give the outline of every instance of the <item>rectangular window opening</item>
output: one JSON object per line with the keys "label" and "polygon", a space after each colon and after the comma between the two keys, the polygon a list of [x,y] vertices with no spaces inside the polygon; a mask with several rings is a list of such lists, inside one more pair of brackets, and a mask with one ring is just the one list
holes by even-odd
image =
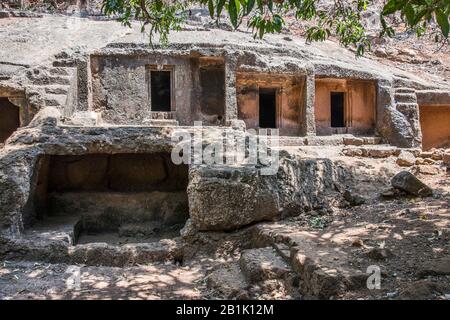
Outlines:
{"label": "rectangular window opening", "polygon": [[151,110],[158,112],[171,112],[171,71],[153,71],[152,69],[150,78],[151,88]]}

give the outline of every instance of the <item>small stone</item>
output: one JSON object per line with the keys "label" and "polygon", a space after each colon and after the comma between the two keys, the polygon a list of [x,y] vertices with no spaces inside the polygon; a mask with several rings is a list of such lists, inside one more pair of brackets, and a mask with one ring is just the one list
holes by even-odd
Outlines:
{"label": "small stone", "polygon": [[424,164],[424,159],[422,158],[416,158],[415,164],[418,165]]}
{"label": "small stone", "polygon": [[401,152],[397,159],[396,163],[400,166],[411,166],[415,164],[415,160],[416,160],[414,156],[411,152],[407,151],[401,151]]}
{"label": "small stone", "polygon": [[359,148],[347,148],[342,151],[345,156],[354,157],[359,157],[363,156],[363,150]]}
{"label": "small stone", "polygon": [[447,152],[443,154],[443,159],[442,159],[444,164],[449,167],[450,167],[450,152]]}
{"label": "small stone", "polygon": [[363,247],[364,245],[363,241],[362,240],[358,238],[358,239],[353,240],[352,245],[354,247]]}
{"label": "small stone", "polygon": [[350,189],[345,190],[345,191],[343,195],[345,200],[347,200],[351,206],[358,206],[364,204],[366,201],[367,200],[363,197],[355,193]]}
{"label": "small stone", "polygon": [[423,164],[428,165],[432,165],[436,163],[436,161],[430,158],[424,158],[423,160]]}
{"label": "small stone", "polygon": [[400,190],[393,188],[389,188],[387,189],[386,189],[380,193],[383,198],[393,198],[398,197],[402,195]]}
{"label": "small stone", "polygon": [[430,151],[424,151],[420,153],[420,157],[423,158],[431,158],[431,157],[433,153]]}
{"label": "small stone", "polygon": [[387,259],[393,256],[392,252],[388,249],[384,248],[373,248],[367,252],[367,256],[372,259],[378,261],[386,260]]}
{"label": "small stone", "polygon": [[432,155],[431,158],[434,160],[442,160],[443,156],[441,151],[439,150],[435,150]]}

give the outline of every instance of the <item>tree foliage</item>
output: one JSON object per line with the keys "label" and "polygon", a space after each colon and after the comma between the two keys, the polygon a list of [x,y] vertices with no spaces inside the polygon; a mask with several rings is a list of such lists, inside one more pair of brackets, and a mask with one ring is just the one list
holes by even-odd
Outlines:
{"label": "tree foliage", "polygon": [[[307,41],[322,41],[331,36],[335,36],[344,47],[354,46],[358,55],[362,55],[370,46],[370,41],[362,20],[362,15],[367,8],[371,4],[371,0],[332,0],[328,6],[316,0],[193,0],[180,1],[160,0],[103,0],[103,10],[105,14],[117,17],[125,25],[131,26],[131,20],[138,20],[142,22],[142,31],[148,30],[151,43],[155,34],[159,34],[162,43],[167,45],[169,32],[173,30],[180,30],[188,15],[188,10],[191,5],[199,4],[209,9],[210,17],[219,23],[224,13],[228,16],[233,28],[237,29],[245,21],[255,36],[261,38],[268,33],[279,33],[285,25],[285,17],[291,12],[298,21],[311,21],[311,26],[307,29],[305,34]],[[387,0],[380,13],[380,20],[382,28],[379,36],[393,36],[395,32],[393,27],[388,22],[390,17],[399,16],[408,28],[414,30],[419,37],[429,32],[429,26],[436,25],[432,32],[436,41],[448,41],[449,35],[450,0]]]}

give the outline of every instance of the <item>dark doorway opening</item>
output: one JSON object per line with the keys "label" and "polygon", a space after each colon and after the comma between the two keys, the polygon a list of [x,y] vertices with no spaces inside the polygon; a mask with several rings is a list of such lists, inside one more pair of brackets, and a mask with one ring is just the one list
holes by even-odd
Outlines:
{"label": "dark doorway opening", "polygon": [[0,98],[0,143],[3,143],[20,125],[20,119],[19,108],[13,104],[6,98],[2,97],[4,98]]}
{"label": "dark doorway opening", "polygon": [[216,116],[218,121],[222,121],[225,111],[225,75],[224,64],[219,65],[214,65],[200,68],[199,76],[200,74],[201,96],[200,101],[202,113],[209,116]]}
{"label": "dark doorway opening", "polygon": [[344,93],[342,92],[331,92],[331,127],[345,127],[344,114]]}
{"label": "dark doorway opening", "polygon": [[276,128],[276,89],[267,89],[259,88],[259,128]]}
{"label": "dark doorway opening", "polygon": [[150,78],[151,86],[151,111],[167,112],[171,111],[171,71],[151,71],[151,80]]}

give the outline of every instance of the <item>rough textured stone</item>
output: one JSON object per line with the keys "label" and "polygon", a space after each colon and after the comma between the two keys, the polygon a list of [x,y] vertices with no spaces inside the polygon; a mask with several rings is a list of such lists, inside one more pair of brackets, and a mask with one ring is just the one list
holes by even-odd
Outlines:
{"label": "rough textured stone", "polygon": [[225,297],[229,299],[245,297],[248,285],[246,280],[238,264],[236,262],[231,264],[224,265],[210,273],[207,278],[207,284],[209,288],[218,291],[224,295]]}
{"label": "rough textured stone", "polygon": [[[199,166],[191,168],[188,190],[191,221],[198,230],[232,230],[259,221],[278,219],[284,216],[295,215],[310,209],[318,207],[327,207],[331,198],[339,198],[343,196],[336,190],[336,185],[341,185],[349,173],[343,167],[340,171],[332,161],[325,159],[302,159],[283,153],[280,157],[278,172],[274,175],[261,175],[259,168],[252,166],[242,166],[238,168],[228,167],[215,167]],[[321,192],[321,197],[317,197],[317,192]],[[224,208],[223,203],[229,204]]]}
{"label": "rough textured stone", "polygon": [[412,168],[412,171],[416,174],[434,175],[439,174],[440,170],[438,166],[430,165],[417,165]]}
{"label": "rough textured stone", "polygon": [[289,266],[275,251],[272,247],[268,247],[264,248],[246,250],[242,252],[239,262],[240,267],[246,278],[250,283],[254,283],[265,280],[280,279],[284,278],[291,272],[291,268]]}
{"label": "rough textured stone", "polygon": [[432,276],[441,275],[450,275],[450,257],[442,257],[444,258],[430,260],[425,262],[419,267],[418,271],[418,275],[423,277],[428,275]]}
{"label": "rough textured stone", "polygon": [[[260,175],[257,169],[251,168],[237,170],[230,168],[225,168],[222,170],[216,170],[209,168],[204,167],[191,169],[188,190],[191,219],[195,227],[200,230],[232,230],[247,225],[256,221],[271,220],[278,217],[280,206],[278,196],[275,187],[269,183],[264,177]],[[223,205],[225,202],[227,206]]]}
{"label": "rough textured stone", "polygon": [[364,140],[363,138],[351,137],[344,137],[343,139],[343,143],[346,145],[352,145],[359,146],[364,144]]}
{"label": "rough textured stone", "polygon": [[436,282],[431,281],[427,280],[419,280],[413,282],[400,292],[399,297],[400,300],[426,300],[436,298],[436,296],[442,294],[443,290],[442,285]]}
{"label": "rough textured stone", "polygon": [[364,155],[364,153],[362,149],[358,148],[347,148],[343,149],[343,154],[347,156],[354,157],[360,157]]}
{"label": "rough textured stone", "polygon": [[392,252],[388,249],[384,248],[372,248],[366,253],[368,257],[376,261],[380,261],[388,259],[393,256]]}
{"label": "rough textured stone", "polygon": [[407,151],[401,151],[401,152],[396,161],[397,164],[401,166],[405,166],[408,167],[414,165],[416,160],[414,156],[411,152]]}
{"label": "rough textured stone", "polygon": [[410,194],[417,196],[428,196],[432,195],[432,189],[423,183],[411,173],[407,171],[401,171],[392,178],[391,183],[393,187],[404,191]]}
{"label": "rough textured stone", "polygon": [[448,167],[450,167],[450,152],[447,151],[447,152],[443,154],[443,163]]}
{"label": "rough textured stone", "polygon": [[347,189],[344,193],[344,199],[348,201],[352,206],[358,206],[364,204],[366,201],[367,200],[363,197],[357,194],[352,190],[351,189]]}

